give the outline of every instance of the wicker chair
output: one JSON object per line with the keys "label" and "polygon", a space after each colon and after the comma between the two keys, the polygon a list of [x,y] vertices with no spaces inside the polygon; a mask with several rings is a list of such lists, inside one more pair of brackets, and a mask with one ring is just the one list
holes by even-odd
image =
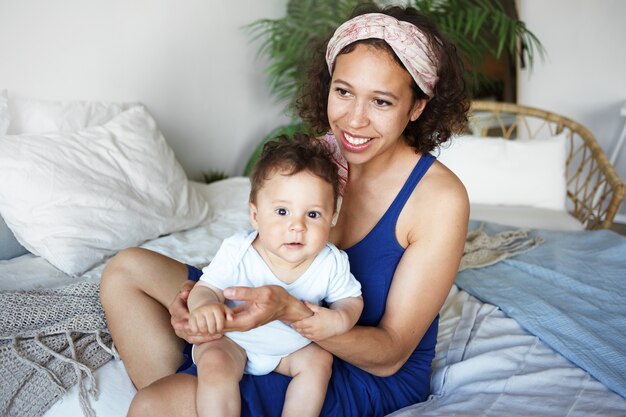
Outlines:
{"label": "wicker chair", "polygon": [[470,125],[475,135],[482,136],[497,136],[509,139],[547,137],[566,131],[568,145],[566,167],[568,209],[588,230],[597,229],[605,229],[610,227],[621,202],[626,195],[626,186],[618,175],[595,138],[589,130],[575,121],[553,113],[530,107],[509,103],[482,101],[473,101],[472,106],[472,114],[470,118]]}

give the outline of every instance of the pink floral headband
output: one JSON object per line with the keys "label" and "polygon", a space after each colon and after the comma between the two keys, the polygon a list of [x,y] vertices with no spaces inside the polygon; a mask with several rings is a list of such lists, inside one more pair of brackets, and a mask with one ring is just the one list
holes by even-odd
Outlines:
{"label": "pink floral headband", "polygon": [[342,24],[335,32],[328,44],[326,54],[326,61],[331,75],[336,57],[343,48],[352,43],[359,40],[374,38],[381,39],[388,43],[422,91],[431,98],[434,96],[434,88],[438,80],[437,73],[437,61],[425,35],[414,25],[408,22],[398,20],[390,16],[379,13],[369,13],[354,18]]}

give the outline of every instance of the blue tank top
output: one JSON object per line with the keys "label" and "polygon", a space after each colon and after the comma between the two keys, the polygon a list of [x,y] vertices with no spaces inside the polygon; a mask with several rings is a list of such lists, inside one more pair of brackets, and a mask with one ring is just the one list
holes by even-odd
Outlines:
{"label": "blue tank top", "polygon": [[351,247],[344,250],[348,255],[353,275],[361,282],[364,301],[364,309],[358,324],[372,326],[376,326],[384,315],[386,302],[391,282],[397,266],[405,250],[398,242],[396,236],[396,224],[401,212],[416,186],[434,161],[435,157],[427,153],[422,156],[414,168],[409,177],[392,203],[383,216],[368,234],[360,241]]}

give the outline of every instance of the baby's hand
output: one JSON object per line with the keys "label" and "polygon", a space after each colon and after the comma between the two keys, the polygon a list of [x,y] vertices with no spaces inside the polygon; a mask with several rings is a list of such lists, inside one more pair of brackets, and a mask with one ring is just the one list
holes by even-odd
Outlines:
{"label": "baby's hand", "polygon": [[210,303],[212,304],[207,304],[190,311],[189,322],[189,327],[192,332],[215,335],[213,334],[222,334],[226,320],[232,320],[232,312],[230,308],[221,303]]}
{"label": "baby's hand", "polygon": [[345,329],[341,315],[338,311],[333,310],[309,303],[305,301],[306,306],[314,313],[313,316],[300,320],[291,324],[291,327],[303,336],[312,341],[318,341],[326,339],[330,337],[345,333],[351,326]]}

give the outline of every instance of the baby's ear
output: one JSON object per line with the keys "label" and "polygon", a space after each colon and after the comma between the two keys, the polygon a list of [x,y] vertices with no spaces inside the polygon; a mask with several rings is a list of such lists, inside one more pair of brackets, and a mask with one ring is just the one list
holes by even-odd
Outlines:
{"label": "baby's ear", "polygon": [[258,230],[257,213],[257,208],[255,204],[251,202],[249,202],[250,221],[253,228]]}

